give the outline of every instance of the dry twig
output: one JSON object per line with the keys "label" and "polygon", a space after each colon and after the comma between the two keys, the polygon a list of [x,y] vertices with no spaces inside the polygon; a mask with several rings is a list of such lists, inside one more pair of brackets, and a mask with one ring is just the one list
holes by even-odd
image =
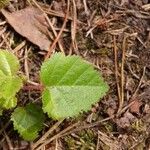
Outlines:
{"label": "dry twig", "polygon": [[124,112],[131,106],[136,102],[132,101],[132,99],[134,99],[136,97],[137,93],[138,92],[141,85],[142,84],[145,73],[146,67],[144,67],[143,72],[143,73],[140,80],[138,85],[135,91],[130,99],[131,101],[128,105],[121,109],[120,112],[119,111],[117,115],[119,116]]}
{"label": "dry twig", "polygon": [[122,49],[122,57],[121,72],[121,98],[119,102],[118,114],[120,112],[123,106],[124,102],[124,77],[125,79],[124,74],[124,69],[125,59],[126,45],[127,36],[125,36],[123,40]]}
{"label": "dry twig", "polygon": [[45,55],[45,59],[48,59],[50,56],[53,50],[56,45],[56,44],[58,41],[66,25],[68,19],[69,11],[70,4],[70,0],[68,0],[67,3],[67,10],[66,15],[64,19],[64,21],[62,27],[54,41],[50,47],[46,56]]}
{"label": "dry twig", "polygon": [[73,20],[71,26],[71,30],[72,44],[73,48],[76,52],[77,47],[76,38],[77,22],[77,13],[75,0],[72,0],[73,6]]}
{"label": "dry twig", "polygon": [[73,128],[77,126],[79,122],[76,123],[68,127],[60,132],[49,139],[42,142],[44,143],[42,144],[38,147],[37,146],[36,150],[40,150],[48,144],[54,140],[59,138],[63,136],[62,135]]}
{"label": "dry twig", "polygon": [[64,120],[59,120],[61,121],[55,122],[57,123],[53,125],[41,138],[32,145],[32,149],[35,149],[37,147],[41,144],[42,144],[44,140],[46,140],[47,137],[60,125],[63,121]]}
{"label": "dry twig", "polygon": [[143,71],[141,78],[137,87],[134,93],[133,94],[131,99],[135,98],[138,92],[141,85],[143,81],[143,79],[145,75],[146,67],[145,68],[144,66]]}
{"label": "dry twig", "polygon": [[9,149],[12,150],[14,149],[11,141],[9,137],[4,130],[4,135],[8,145]]}
{"label": "dry twig", "polygon": [[[54,28],[50,20],[47,15],[38,3],[34,0],[32,0],[33,2],[37,7],[38,8],[42,11],[44,16],[45,16],[45,18],[53,32],[54,36],[57,37],[58,36],[57,33]],[[62,46],[59,40],[58,43],[60,49],[64,54],[64,51]],[[50,35],[50,37],[51,37],[51,36]]]}
{"label": "dry twig", "polygon": [[114,40],[114,50],[115,64],[115,75],[117,87],[118,97],[119,101],[121,101],[121,96],[119,83],[118,74],[119,73],[118,68],[118,63],[117,65],[118,61],[118,56],[117,58],[118,53],[117,50],[118,52],[116,42],[116,38],[117,37],[113,36],[114,37],[113,42]]}

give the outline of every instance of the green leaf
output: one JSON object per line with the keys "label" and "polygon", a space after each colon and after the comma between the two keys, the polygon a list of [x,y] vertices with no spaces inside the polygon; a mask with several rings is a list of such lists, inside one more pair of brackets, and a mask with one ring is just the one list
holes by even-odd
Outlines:
{"label": "green leaf", "polygon": [[6,77],[4,73],[0,70],[0,86],[3,84],[6,79]]}
{"label": "green leaf", "polygon": [[34,104],[29,104],[25,107],[20,107],[16,108],[14,112],[12,113],[11,120],[13,121],[14,129],[18,131],[21,136],[26,140],[30,141],[36,139],[38,135],[38,133],[42,128],[44,121],[44,115],[42,109],[38,106]]}
{"label": "green leaf", "polygon": [[20,77],[16,76],[5,76],[3,80],[3,81],[0,86],[1,86],[0,91],[0,97],[2,97],[8,99],[15,96],[18,91],[19,91],[22,86],[22,81]]}
{"label": "green leaf", "polygon": [[57,53],[51,57],[51,58],[42,64],[40,76],[42,82],[46,87],[42,95],[43,108],[44,112],[48,113],[49,117],[52,117],[53,119],[57,119],[57,120],[69,117],[73,117],[84,111],[88,111],[91,107],[93,103],[94,104],[99,101],[100,98],[103,97],[108,90],[108,86],[103,80],[102,76],[95,70],[94,70],[93,66],[79,57],[77,56],[65,56],[61,53]]}
{"label": "green leaf", "polygon": [[16,97],[12,97],[8,99],[6,99],[2,97],[1,99],[0,97],[0,107],[4,109],[9,109],[15,107],[17,104],[17,98]]}
{"label": "green leaf", "polygon": [[0,49],[0,70],[6,75],[15,75],[19,69],[19,62],[16,56],[7,51],[3,50]]}
{"label": "green leaf", "polygon": [[19,91],[22,86],[22,80],[17,74],[18,69],[19,71],[19,62],[17,58],[13,54],[8,52],[4,50],[0,50],[0,107],[4,109],[7,109],[15,107],[17,103],[17,100],[15,96],[18,91]]}

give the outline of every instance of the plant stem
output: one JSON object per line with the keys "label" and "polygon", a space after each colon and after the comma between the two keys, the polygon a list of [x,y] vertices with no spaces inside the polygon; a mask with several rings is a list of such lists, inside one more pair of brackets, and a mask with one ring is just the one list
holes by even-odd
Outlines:
{"label": "plant stem", "polygon": [[23,90],[28,90],[26,91],[30,90],[43,91],[44,90],[44,86],[39,84],[40,85],[25,85],[23,88]]}

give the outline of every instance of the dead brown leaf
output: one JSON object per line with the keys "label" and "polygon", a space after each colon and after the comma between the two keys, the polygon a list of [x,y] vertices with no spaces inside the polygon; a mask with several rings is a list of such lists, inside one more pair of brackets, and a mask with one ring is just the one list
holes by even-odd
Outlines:
{"label": "dead brown leaf", "polygon": [[114,115],[115,111],[113,108],[109,107],[107,110],[107,114],[110,116]]}
{"label": "dead brown leaf", "polygon": [[130,112],[126,112],[123,117],[120,118],[116,120],[117,125],[122,128],[126,128],[129,127],[135,120],[137,118],[133,116]]}
{"label": "dead brown leaf", "polygon": [[21,35],[26,38],[31,42],[36,45],[42,50],[48,50],[50,44],[50,40],[48,36],[48,25],[43,14],[40,10],[33,7],[27,7],[27,8],[11,13],[5,10],[2,10],[2,14],[5,16],[8,22],[15,30],[17,32]]}
{"label": "dead brown leaf", "polygon": [[138,100],[139,99],[134,99],[136,100],[133,100],[133,104],[129,107],[131,108],[129,108],[131,113],[134,113],[139,114],[140,112],[140,108],[142,104],[143,103]]}

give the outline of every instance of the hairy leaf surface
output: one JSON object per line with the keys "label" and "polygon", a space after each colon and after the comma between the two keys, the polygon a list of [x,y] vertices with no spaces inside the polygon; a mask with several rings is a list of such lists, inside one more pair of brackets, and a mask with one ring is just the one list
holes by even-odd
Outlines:
{"label": "hairy leaf surface", "polygon": [[9,109],[15,107],[17,104],[17,98],[16,97],[12,97],[8,99],[9,98],[6,99],[2,97],[1,99],[0,97],[0,107],[4,109]]}
{"label": "hairy leaf surface", "polygon": [[55,53],[50,59],[43,63],[40,76],[43,83],[46,87],[45,91],[44,91],[42,96],[43,108],[44,112],[48,113],[49,117],[51,117],[54,119],[59,119],[76,116],[81,112],[84,111],[88,111],[91,107],[92,104],[94,104],[99,101],[99,98],[103,97],[108,90],[108,85],[103,81],[102,76],[92,67],[93,66],[79,57],[77,56],[64,56],[64,55],[60,53]]}
{"label": "hairy leaf surface", "polygon": [[7,51],[3,50],[0,50],[0,70],[6,75],[15,75],[19,69],[19,62],[16,56]]}
{"label": "hairy leaf surface", "polygon": [[8,97],[8,99],[15,96],[16,94],[19,90],[22,85],[22,81],[20,77],[16,76],[11,76],[13,77],[9,76],[6,76],[1,85],[0,91],[0,95],[5,98],[7,99]]}
{"label": "hairy leaf surface", "polygon": [[18,132],[24,139],[29,141],[34,139],[37,138],[38,134],[38,133],[42,128],[44,121],[44,115],[42,109],[38,106],[34,104],[29,104],[25,107],[20,107],[16,108],[14,112],[12,113],[11,120],[13,121],[14,129],[18,131]]}
{"label": "hairy leaf surface", "polygon": [[19,71],[19,62],[17,58],[12,54],[4,50],[0,50],[0,107],[3,109],[7,109],[15,107],[17,103],[17,100],[15,96],[18,91],[19,91],[22,86],[22,80],[17,74],[18,69]]}

